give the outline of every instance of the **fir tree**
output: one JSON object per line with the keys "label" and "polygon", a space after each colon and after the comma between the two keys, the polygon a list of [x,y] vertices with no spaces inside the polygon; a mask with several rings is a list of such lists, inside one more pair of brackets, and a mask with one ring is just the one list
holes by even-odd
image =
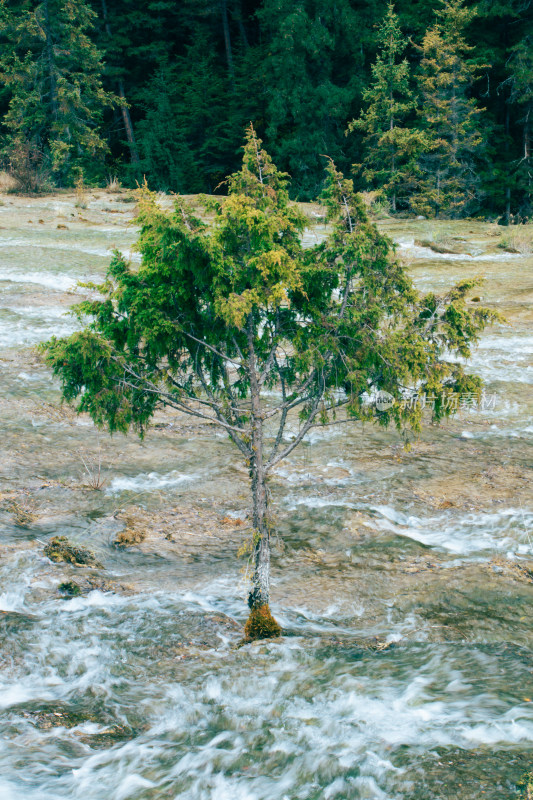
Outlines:
{"label": "fir tree", "polygon": [[36,3],[31,0],[3,0],[0,9],[0,33],[4,41],[0,63],[1,76],[10,93],[9,107],[3,121],[5,130],[4,141],[5,152],[15,161],[26,153],[27,158],[44,159],[55,180],[63,184],[78,175],[81,168],[94,173],[105,157],[106,145],[98,130],[104,107],[113,103],[113,97],[103,89],[101,80],[102,66],[100,53],[89,37],[95,14],[84,0],[44,0]]}
{"label": "fir tree", "polygon": [[398,60],[407,45],[401,31],[398,17],[391,3],[378,32],[378,39],[381,49],[372,68],[372,82],[363,94],[364,108],[359,118],[350,122],[347,132],[357,130],[363,132],[364,156],[363,164],[355,167],[362,167],[364,177],[371,186],[379,189],[390,201],[393,212],[397,210],[397,205],[406,206],[417,169],[417,157],[424,148],[424,137],[421,132],[405,126],[405,119],[415,107],[416,102],[409,85],[410,69],[406,59]]}
{"label": "fir tree", "polygon": [[465,41],[464,31],[475,15],[475,10],[464,8],[464,0],[441,0],[442,8],[437,12],[438,22],[426,32],[421,47],[422,58],[418,78],[421,126],[426,136],[426,150],[419,160],[421,174],[417,190],[411,200],[411,207],[420,213],[437,216],[441,215],[455,217],[475,210],[478,205],[480,193],[479,179],[476,173],[476,162],[482,153],[481,112],[470,92],[477,69],[469,57],[473,48]]}

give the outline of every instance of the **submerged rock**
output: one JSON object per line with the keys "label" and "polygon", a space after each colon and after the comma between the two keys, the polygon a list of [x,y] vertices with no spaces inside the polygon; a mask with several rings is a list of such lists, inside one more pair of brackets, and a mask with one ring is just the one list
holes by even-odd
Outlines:
{"label": "submerged rock", "polygon": [[442,243],[431,240],[420,240],[416,239],[414,243],[417,246],[431,249],[434,252],[441,254],[457,254],[461,252],[457,247],[453,247],[447,244]]}

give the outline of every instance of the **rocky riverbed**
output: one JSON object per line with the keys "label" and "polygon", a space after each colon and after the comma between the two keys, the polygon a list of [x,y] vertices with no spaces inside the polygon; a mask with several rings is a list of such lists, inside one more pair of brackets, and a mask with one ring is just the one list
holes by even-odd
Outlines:
{"label": "rocky riverbed", "polygon": [[[501,311],[507,321],[486,331],[470,367],[487,381],[481,408],[465,399],[456,417],[438,427],[429,425],[407,450],[399,433],[360,425],[320,428],[278,470],[271,485],[278,538],[274,554],[273,611],[287,633],[283,640],[240,646],[247,588],[248,491],[246,470],[229,442],[214,429],[175,414],[159,414],[142,443],[133,436],[112,438],[59,404],[58,388],[32,348],[39,340],[73,331],[77,323],[64,312],[81,296],[75,282],[102,277],[115,246],[136,258],[134,199],[128,192],[94,192],[29,199],[5,195],[0,206],[0,422],[0,621],[1,795],[9,800],[186,798],[190,800],[454,799],[471,800],[519,797],[518,779],[531,765],[533,702],[531,603],[533,596],[533,508],[531,486],[531,446],[533,439],[533,256],[501,249],[502,228],[483,222],[382,221],[420,289],[441,289],[464,277],[484,275],[479,301]],[[43,553],[52,538],[60,536],[93,553],[98,566],[52,561]],[[309,242],[324,235],[323,224],[310,222]]]}

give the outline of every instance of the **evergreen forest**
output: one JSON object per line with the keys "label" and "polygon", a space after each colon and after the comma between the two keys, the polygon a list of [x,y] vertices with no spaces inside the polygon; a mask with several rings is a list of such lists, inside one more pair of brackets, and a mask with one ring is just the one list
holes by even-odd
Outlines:
{"label": "evergreen forest", "polygon": [[43,191],[77,184],[100,185],[115,179],[130,187],[145,180],[152,190],[184,193],[225,193],[224,179],[240,164],[244,131],[251,122],[280,169],[290,175],[293,200],[314,201],[324,188],[326,155],[389,213],[451,218],[482,216],[506,223],[527,221],[533,213],[531,140],[533,120],[533,4],[528,0],[398,0],[393,4],[369,0],[125,0],[2,0],[0,4],[0,153],[3,171],[11,174],[19,191]]}

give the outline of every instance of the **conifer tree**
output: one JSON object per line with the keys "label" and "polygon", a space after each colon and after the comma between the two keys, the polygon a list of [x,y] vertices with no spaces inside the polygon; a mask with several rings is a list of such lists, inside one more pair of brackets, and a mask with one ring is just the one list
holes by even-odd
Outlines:
{"label": "conifer tree", "polygon": [[343,133],[347,120],[352,116],[351,105],[362,94],[364,69],[363,50],[368,34],[368,23],[364,16],[365,12],[347,0],[332,3],[328,0],[264,0],[257,15],[261,24],[264,47],[260,66],[264,84],[265,137],[278,164],[294,178],[292,188],[301,200],[315,200],[320,192],[324,178],[321,154],[327,154],[341,164],[349,164],[343,149],[346,145]]}
{"label": "conifer tree", "polygon": [[93,172],[106,154],[106,145],[98,130],[104,107],[113,103],[113,97],[103,89],[101,80],[102,66],[100,53],[89,37],[95,14],[84,0],[44,0],[38,3],[31,0],[2,0],[0,7],[0,33],[3,43],[0,59],[0,75],[10,93],[9,107],[4,118],[4,149],[16,166],[17,159],[44,160],[54,179],[60,183],[66,183],[78,174],[80,168]]}
{"label": "conifer tree", "polygon": [[475,15],[475,10],[464,8],[464,0],[440,0],[442,8],[437,12],[437,23],[426,32],[420,49],[422,57],[418,79],[421,127],[425,134],[427,150],[419,158],[421,174],[417,190],[411,200],[412,208],[420,213],[437,216],[458,216],[474,211],[479,202],[480,190],[476,167],[483,148],[483,136],[481,132],[481,112],[470,92],[476,73],[476,67],[469,56],[473,48],[467,44],[464,31]]}
{"label": "conifer tree", "polygon": [[409,65],[406,58],[399,60],[406,46],[406,40],[402,34],[398,17],[391,2],[379,30],[378,39],[381,49],[372,68],[372,82],[363,94],[364,108],[360,116],[349,124],[347,132],[356,130],[363,132],[364,160],[360,167],[366,180],[372,187],[377,188],[390,200],[392,209],[396,211],[398,205],[406,205],[417,169],[417,157],[424,148],[424,136],[421,131],[404,126],[406,117],[415,107],[416,102],[409,85]]}
{"label": "conifer tree", "polygon": [[531,150],[532,144],[533,114],[533,25],[531,21],[525,31],[525,35],[513,49],[509,65],[511,76],[511,93],[510,100],[518,105],[519,110],[519,121],[522,131],[522,139],[519,157],[513,166],[513,175],[515,187],[520,197],[521,216],[530,217],[533,213],[533,158]]}
{"label": "conifer tree", "polygon": [[[146,114],[136,127],[141,157],[141,168],[151,186],[158,189],[189,193],[206,191],[212,193],[227,175],[227,167],[239,164],[234,144],[246,124],[236,106],[240,98],[232,89],[232,81],[213,56],[214,42],[202,29],[198,29],[184,56],[177,59],[175,65],[163,64],[150,81],[146,89],[141,95]],[[234,82],[238,83],[240,62],[236,58]]]}
{"label": "conifer tree", "polygon": [[[252,506],[252,584],[249,596],[250,616],[245,629],[250,639],[279,634],[280,628],[270,614],[270,553],[272,529],[268,485],[273,469],[299,445],[314,426],[352,419],[420,428],[422,408],[403,401],[407,388],[435,395],[434,416],[438,419],[453,412],[453,393],[480,391],[480,379],[465,373],[462,365],[446,358],[448,353],[468,357],[472,343],[493,315],[484,308],[469,309],[464,298],[476,282],[464,281],[443,296],[418,295],[403,265],[392,257],[390,241],[368,220],[361,200],[333,163],[329,164],[325,199],[333,229],[326,242],[305,250],[300,240],[307,221],[296,205],[289,202],[286,175],[279,172],[250,127],[241,170],[228,178],[229,198],[209,204],[215,219],[208,228],[179,197],[171,214],[160,210],[153,195],[142,194],[139,213],[141,265],[133,268],[120,253],[115,253],[106,282],[92,288],[102,294],[78,305],[80,321],[92,320],[85,329],[43,345],[47,362],[61,380],[63,397],[99,424],[123,432],[133,427],[143,434],[157,407],[171,407],[222,428],[240,453],[249,471]],[[368,392],[386,391],[385,407],[372,402]]]}
{"label": "conifer tree", "polygon": [[198,184],[198,171],[190,141],[187,140],[186,129],[179,117],[179,111],[175,88],[177,81],[176,72],[166,63],[154,75],[148,84],[144,93],[145,116],[135,127],[140,150],[140,166],[143,174],[151,187],[162,191],[171,192],[175,191],[190,192],[201,190],[206,187]]}

